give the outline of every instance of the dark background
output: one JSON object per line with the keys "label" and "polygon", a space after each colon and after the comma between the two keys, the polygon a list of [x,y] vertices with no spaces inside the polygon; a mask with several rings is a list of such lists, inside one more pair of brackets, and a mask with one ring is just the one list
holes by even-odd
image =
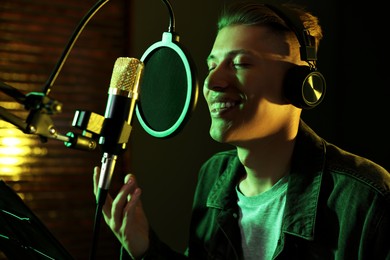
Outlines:
{"label": "dark background", "polygon": [[[387,46],[384,39],[387,29],[385,9],[374,3],[358,4],[351,1],[309,1],[297,0],[319,17],[325,35],[318,53],[318,67],[327,80],[327,93],[324,101],[315,109],[303,112],[303,118],[319,135],[343,148],[366,157],[390,169],[387,148],[390,144],[388,127],[389,109],[387,98],[389,94],[386,74]],[[112,185],[112,194],[116,193],[124,173],[130,171],[136,174],[143,189],[143,204],[152,226],[163,240],[179,251],[183,251],[186,245],[192,199],[198,171],[202,163],[214,153],[232,147],[215,143],[209,136],[209,116],[202,94],[202,84],[207,71],[205,59],[210,51],[215,37],[217,16],[222,5],[229,1],[215,0],[201,0],[195,1],[171,0],[176,19],[176,31],[180,36],[180,42],[190,53],[196,65],[199,84],[199,97],[197,105],[185,127],[178,135],[167,139],[158,139],[147,134],[135,118],[129,148],[116,168]],[[147,48],[162,38],[162,33],[168,30],[169,18],[166,6],[159,0],[143,0],[129,1],[111,0],[99,12],[86,27],[74,49],[52,93],[64,103],[65,114],[55,117],[62,133],[68,128],[76,108],[88,108],[102,115],[107,101],[106,94],[115,58],[121,56],[140,58]],[[57,143],[51,141],[47,144],[36,143],[32,145],[37,149],[48,149],[47,155],[38,158],[37,166],[29,162],[24,167],[25,172],[19,178],[0,172],[0,176],[16,190],[56,236],[77,259],[87,259],[92,231],[94,199],[92,195],[92,166],[100,164],[101,154],[97,151],[91,154],[67,149]],[[25,42],[36,36],[35,27],[38,23],[45,29],[50,26],[50,19],[54,19],[53,11],[58,12],[58,17],[74,16],[61,33],[65,40],[82,16],[95,1],[80,2],[36,0],[32,1],[6,0],[1,5],[21,3],[24,9],[41,2],[43,6],[16,18],[14,14],[0,17],[1,30],[11,31],[7,19],[19,20],[26,24],[26,31],[23,36],[3,37],[1,43]],[[18,68],[12,69],[8,62],[7,49],[1,47],[0,79],[20,89],[19,83],[9,75],[24,68],[28,73],[37,74],[38,68],[43,74],[37,84],[42,84],[51,71],[60,53],[49,48],[30,67],[14,58]],[[103,231],[98,256],[102,259],[116,259],[118,242],[102,224]],[[43,34],[30,42],[32,47],[44,46],[51,34]],[[56,41],[60,50],[67,41]],[[45,15],[51,17],[46,24],[41,21]],[[82,93],[90,84],[92,92]],[[8,12],[8,7],[0,10],[2,15]],[[100,51],[95,50],[96,45],[100,47]],[[67,93],[59,95],[63,90]]]}

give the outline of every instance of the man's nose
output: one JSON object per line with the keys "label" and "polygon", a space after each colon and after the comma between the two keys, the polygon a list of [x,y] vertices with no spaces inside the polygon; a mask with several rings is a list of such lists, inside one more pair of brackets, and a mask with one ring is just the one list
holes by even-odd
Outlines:
{"label": "man's nose", "polygon": [[214,89],[220,89],[224,88],[228,86],[229,78],[229,73],[226,69],[221,66],[218,66],[209,71],[209,73],[205,79],[204,83],[204,87],[211,90]]}

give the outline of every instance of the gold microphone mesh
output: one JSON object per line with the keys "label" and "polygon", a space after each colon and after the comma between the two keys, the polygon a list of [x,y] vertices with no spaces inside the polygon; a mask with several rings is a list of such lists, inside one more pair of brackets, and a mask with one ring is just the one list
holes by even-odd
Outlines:
{"label": "gold microphone mesh", "polygon": [[135,58],[123,57],[119,57],[116,61],[114,66],[110,84],[110,91],[116,89],[121,91],[132,92],[134,87],[136,84],[143,68],[143,63],[139,60]]}

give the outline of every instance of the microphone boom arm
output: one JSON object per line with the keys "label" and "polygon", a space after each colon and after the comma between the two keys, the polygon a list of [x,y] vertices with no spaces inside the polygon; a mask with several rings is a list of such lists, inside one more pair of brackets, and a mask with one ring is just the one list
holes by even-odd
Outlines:
{"label": "microphone boom arm", "polygon": [[89,21],[98,10],[105,4],[110,0],[99,0],[87,13],[82,19],[74,31],[65,48],[61,56],[51,74],[44,87],[43,91],[46,95],[49,94],[50,90],[59,74],[66,60],[76,41],[84,28]]}
{"label": "microphone boom arm", "polygon": [[61,112],[62,106],[60,103],[47,97],[66,60],[76,41],[86,25],[97,11],[110,0],[99,0],[94,5],[81,20],[71,36],[52,72],[45,84],[45,85],[41,93],[33,92],[25,95],[6,83],[0,82],[1,91],[14,98],[19,103],[23,104],[26,110],[30,110],[29,114],[27,117],[26,121],[9,112],[6,108],[0,106],[0,118],[1,118],[17,127],[25,133],[30,134],[38,134],[42,142],[46,142],[48,138],[64,141],[66,146],[84,150],[94,150],[96,147],[96,141],[86,136],[76,136],[72,133],[68,133],[67,135],[62,135],[57,132],[49,115],[56,113]]}

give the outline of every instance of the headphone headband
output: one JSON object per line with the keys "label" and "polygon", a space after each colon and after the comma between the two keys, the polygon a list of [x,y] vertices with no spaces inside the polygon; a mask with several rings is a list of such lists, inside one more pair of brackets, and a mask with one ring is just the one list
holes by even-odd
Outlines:
{"label": "headphone headband", "polygon": [[282,6],[282,5],[266,3],[264,5],[273,11],[284,21],[295,34],[300,44],[300,52],[301,60],[308,61],[317,61],[317,55],[315,43],[315,39],[305,27],[295,14],[292,13],[289,9]]}

